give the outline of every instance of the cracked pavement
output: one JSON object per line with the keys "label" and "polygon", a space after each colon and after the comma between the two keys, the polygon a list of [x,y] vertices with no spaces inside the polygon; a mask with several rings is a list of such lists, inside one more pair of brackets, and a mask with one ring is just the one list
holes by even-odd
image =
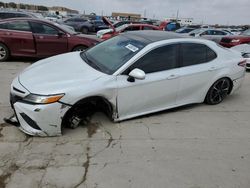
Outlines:
{"label": "cracked pavement", "polygon": [[95,114],[88,126],[83,126],[74,130],[64,129],[61,137],[40,138],[27,136],[15,127],[4,123],[2,119],[11,115],[12,111],[9,104],[9,86],[16,74],[28,66],[29,62],[9,62],[0,64],[0,188],[17,188],[21,187],[30,188],[124,188],[130,187],[135,188],[150,188],[154,187],[161,188],[169,187],[174,188],[250,188],[250,125],[249,121],[250,109],[250,72],[246,72],[246,77],[243,85],[239,92],[229,97],[221,104],[214,106],[202,104],[189,106],[150,115],[118,123],[112,123],[104,115],[99,113]]}

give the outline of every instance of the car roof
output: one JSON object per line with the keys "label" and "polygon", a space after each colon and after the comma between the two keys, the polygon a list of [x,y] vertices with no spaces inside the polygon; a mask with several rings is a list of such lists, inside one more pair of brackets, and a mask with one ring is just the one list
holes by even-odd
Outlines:
{"label": "car roof", "polygon": [[45,19],[35,18],[27,17],[23,17],[19,18],[20,17],[16,18],[12,18],[4,19],[0,20],[0,22],[16,21],[22,21],[20,20],[31,21],[37,21],[44,22],[49,24],[53,24],[54,23],[50,21]]}
{"label": "car roof", "polygon": [[134,31],[128,32],[121,34],[124,36],[128,36],[126,37],[134,39],[139,40],[147,44],[164,40],[171,39],[189,38],[191,37],[186,37],[179,34],[165,31],[153,30],[142,30],[140,31]]}

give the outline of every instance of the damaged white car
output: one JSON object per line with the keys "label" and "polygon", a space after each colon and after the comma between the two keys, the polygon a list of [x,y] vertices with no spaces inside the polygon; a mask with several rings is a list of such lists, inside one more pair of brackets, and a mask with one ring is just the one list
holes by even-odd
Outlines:
{"label": "damaged white car", "polygon": [[192,103],[198,103],[219,104],[227,95],[232,93],[240,87],[245,73],[245,61],[239,53],[229,49],[222,48],[213,42],[201,39],[184,38],[180,35],[159,31],[140,31],[136,32],[128,32],[101,43],[84,52],[76,52],[56,56],[42,60],[25,69],[13,82],[11,86],[11,103],[19,123],[19,128],[26,133],[31,135],[48,136],[61,135],[61,130],[64,125],[73,128],[78,126],[95,111],[103,111],[114,121],[119,121],[146,114]]}

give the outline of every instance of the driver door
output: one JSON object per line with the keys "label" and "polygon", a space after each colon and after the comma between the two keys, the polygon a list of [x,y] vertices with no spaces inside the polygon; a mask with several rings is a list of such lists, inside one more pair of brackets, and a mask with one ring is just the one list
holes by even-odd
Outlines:
{"label": "driver door", "polygon": [[67,36],[66,34],[58,35],[60,31],[56,28],[46,24],[35,22],[31,22],[31,25],[36,45],[36,49],[37,55],[42,57],[46,56],[50,56],[68,52],[68,41]]}
{"label": "driver door", "polygon": [[[145,55],[136,62],[131,66],[121,75],[117,75],[118,91],[118,96],[117,98],[119,119],[124,119],[140,115],[165,109],[174,106],[176,103],[176,98],[179,85],[178,70],[178,53],[179,45],[173,44],[155,49]],[[128,75],[134,68],[138,68],[142,70],[147,74],[144,80],[139,80],[135,79],[134,82],[128,81]]]}

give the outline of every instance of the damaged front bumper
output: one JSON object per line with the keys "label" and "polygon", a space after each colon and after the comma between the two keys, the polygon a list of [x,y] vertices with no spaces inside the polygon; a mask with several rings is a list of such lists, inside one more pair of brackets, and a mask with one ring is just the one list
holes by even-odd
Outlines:
{"label": "damaged front bumper", "polygon": [[13,104],[13,105],[16,117],[17,117],[19,124],[20,124],[19,129],[27,134],[35,136],[57,136],[61,135],[61,126],[62,118],[67,111],[67,110],[71,107],[64,104],[58,103],[60,102],[49,104],[43,105],[39,105],[29,104],[21,102],[17,102]]}

